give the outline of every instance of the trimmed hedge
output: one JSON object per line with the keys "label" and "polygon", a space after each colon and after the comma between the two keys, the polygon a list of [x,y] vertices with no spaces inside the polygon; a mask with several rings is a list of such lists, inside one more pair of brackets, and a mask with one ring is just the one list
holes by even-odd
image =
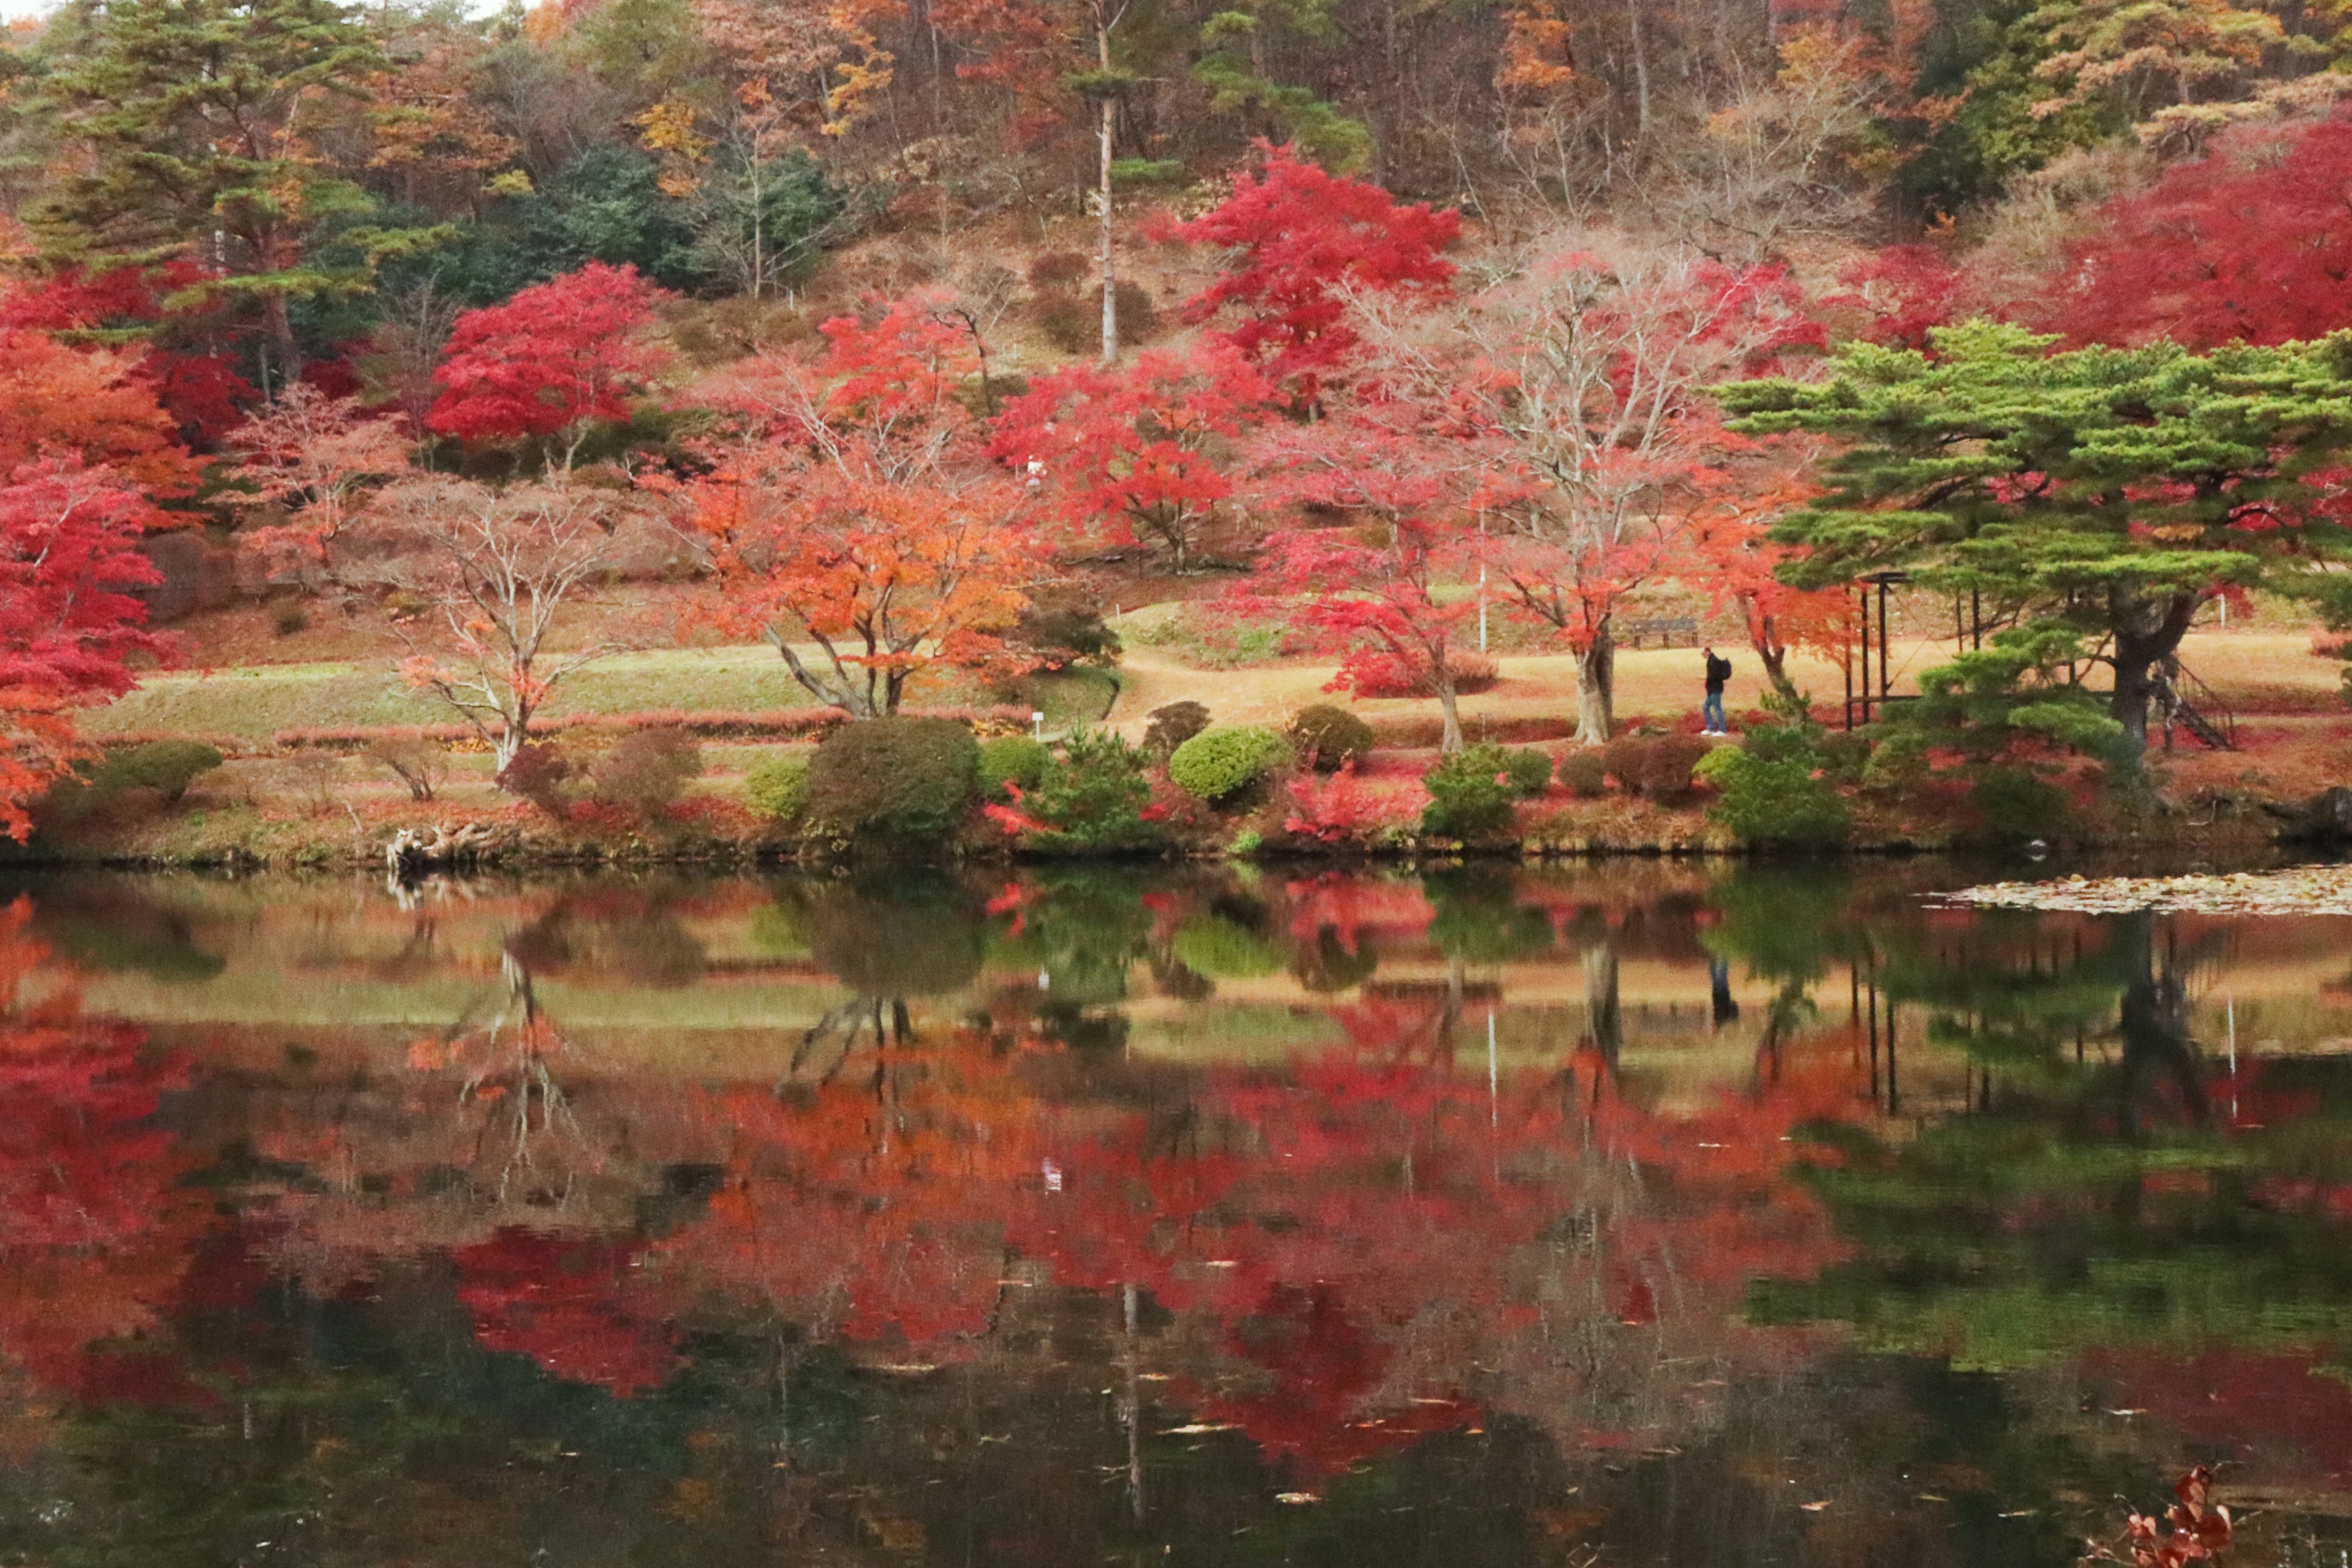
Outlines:
{"label": "trimmed hedge", "polygon": [[1552,767],[1549,756],[1542,751],[1531,747],[1505,750],[1503,768],[1517,794],[1523,797],[1531,797],[1540,795],[1550,783]]}
{"label": "trimmed hedge", "polygon": [[1054,762],[1051,750],[1043,742],[1028,736],[1003,736],[982,742],[979,751],[979,786],[982,794],[992,800],[1007,799],[1006,784],[1017,785],[1023,792],[1034,791]]}
{"label": "trimmed hedge", "polygon": [[1286,734],[1296,754],[1318,772],[1334,773],[1349,762],[1360,761],[1374,748],[1374,735],[1370,725],[1359,716],[1333,704],[1314,704],[1303,709],[1290,720]]}
{"label": "trimmed hedge", "polygon": [[906,840],[940,837],[956,827],[978,790],[980,749],[970,725],[949,719],[900,716],[845,724],[825,736],[810,763],[806,811],[810,822],[829,832]]}
{"label": "trimmed hedge", "polygon": [[1169,777],[1175,785],[1200,801],[1214,803],[1240,793],[1289,759],[1289,749],[1280,735],[1257,726],[1235,726],[1207,730],[1179,745],[1169,760]]}
{"label": "trimmed hedge", "polygon": [[1459,839],[1487,837],[1506,831],[1513,824],[1513,804],[1519,794],[1508,770],[1508,753],[1499,745],[1482,742],[1444,758],[1423,777],[1430,800],[1423,811],[1423,830],[1434,837]]}
{"label": "trimmed hedge", "polygon": [[1570,752],[1560,758],[1556,770],[1560,784],[1579,799],[1596,799],[1606,792],[1609,772],[1601,752],[1588,749]]}
{"label": "trimmed hedge", "polygon": [[1210,728],[1211,711],[1198,701],[1181,700],[1152,710],[1142,744],[1143,752],[1163,764],[1181,744]]}
{"label": "trimmed hedge", "polygon": [[805,806],[808,792],[809,763],[799,757],[770,758],[752,768],[747,775],[744,793],[748,805],[757,815],[774,823],[790,823],[799,818]]}
{"label": "trimmed hedge", "polygon": [[[622,732],[670,727],[707,738],[820,737],[850,721],[838,709],[812,707],[765,710],[659,710],[612,714],[572,714],[534,720],[530,728],[533,737],[581,731]],[[424,741],[460,743],[477,739],[472,727],[462,724],[309,727],[283,729],[274,734],[274,745],[284,750],[309,748],[358,749],[379,740]],[[903,710],[898,717],[939,719],[964,723],[977,730],[1024,730],[1028,724],[1030,709],[1015,705]]]}
{"label": "trimmed hedge", "polygon": [[222,766],[223,752],[204,742],[189,740],[163,740],[109,753],[94,773],[91,787],[109,792],[134,786],[157,790],[166,805],[177,805],[197,775]]}

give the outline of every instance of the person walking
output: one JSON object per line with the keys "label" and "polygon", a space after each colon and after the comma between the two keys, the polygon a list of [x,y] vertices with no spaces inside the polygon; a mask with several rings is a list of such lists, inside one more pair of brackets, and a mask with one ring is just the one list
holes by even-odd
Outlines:
{"label": "person walking", "polygon": [[1724,690],[1732,671],[1731,661],[1717,655],[1711,647],[1704,648],[1706,693],[1702,710],[1704,733],[1710,735],[1725,735],[1728,733],[1724,706]]}

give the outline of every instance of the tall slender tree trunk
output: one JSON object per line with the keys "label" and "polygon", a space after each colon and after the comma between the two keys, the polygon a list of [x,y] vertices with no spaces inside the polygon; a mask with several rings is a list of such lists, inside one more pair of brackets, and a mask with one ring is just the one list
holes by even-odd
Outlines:
{"label": "tall slender tree trunk", "polygon": [[1580,744],[1606,744],[1613,731],[1613,637],[1605,624],[1590,647],[1580,655],[1578,663],[1579,721],[1575,739]]}
{"label": "tall slender tree trunk", "polygon": [[1118,348],[1113,216],[1113,187],[1112,174],[1116,102],[1108,89],[1111,66],[1108,20],[1098,16],[1096,31],[1098,66],[1105,79],[1098,110],[1098,192],[1100,231],[1101,317],[1101,364],[1108,365],[1116,363]]}

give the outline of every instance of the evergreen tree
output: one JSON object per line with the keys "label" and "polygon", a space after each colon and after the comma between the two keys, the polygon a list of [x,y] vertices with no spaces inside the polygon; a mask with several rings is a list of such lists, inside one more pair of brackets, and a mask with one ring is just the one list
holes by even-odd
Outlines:
{"label": "evergreen tree", "polygon": [[[246,299],[259,311],[283,379],[301,368],[289,304],[365,293],[379,260],[437,239],[436,230],[369,228],[373,205],[364,192],[335,173],[311,139],[332,100],[360,101],[385,62],[353,14],[331,0],[78,0],[57,23],[39,103],[75,165],[24,213],[49,258],[101,267],[191,258],[215,274],[202,288]],[[331,231],[341,241],[334,259],[321,258],[317,241]]]}
{"label": "evergreen tree", "polygon": [[1775,535],[1804,552],[1788,569],[1790,580],[1823,586],[1885,569],[1907,570],[1923,587],[1978,594],[2000,622],[2074,633],[2115,672],[2110,712],[2135,750],[2145,745],[2151,699],[2202,600],[2224,586],[2267,584],[2352,552],[2352,539],[2333,510],[2344,449],[2352,443],[2352,333],[2274,347],[2234,347],[2200,357],[2172,344],[2050,353],[2054,340],[2012,327],[1978,322],[1933,331],[1928,353],[1853,343],[1840,352],[1818,383],[1762,379],[1720,389],[1739,430],[1754,434],[1805,429],[1849,443],[1826,468],[1832,489],[1820,506],[1790,515]]}

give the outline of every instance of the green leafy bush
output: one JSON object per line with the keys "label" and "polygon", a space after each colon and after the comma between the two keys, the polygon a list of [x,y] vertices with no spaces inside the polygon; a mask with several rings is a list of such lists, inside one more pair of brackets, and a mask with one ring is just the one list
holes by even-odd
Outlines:
{"label": "green leafy bush", "polygon": [[751,810],[760,816],[777,823],[792,823],[799,818],[805,807],[808,793],[809,762],[800,757],[778,757],[764,761],[751,769],[746,779],[745,798]]}
{"label": "green leafy bush", "polygon": [[1290,757],[1288,748],[1279,734],[1257,726],[1236,726],[1206,730],[1178,746],[1169,760],[1170,781],[1198,800],[1213,803],[1229,798],[1255,784]]}
{"label": "green leafy bush", "polygon": [[1707,815],[1747,845],[1822,848],[1845,842],[1852,826],[1848,805],[1824,779],[1815,777],[1821,760],[1809,751],[1727,745],[1711,750],[1696,765],[1697,775],[1720,792]]}
{"label": "green leafy bush", "polygon": [[1518,793],[1509,774],[1506,748],[1485,742],[1444,758],[1423,777],[1430,798],[1422,814],[1423,831],[1437,837],[1465,839],[1491,837],[1507,829],[1513,821],[1512,805]]}
{"label": "green leafy bush", "polygon": [[590,770],[589,797],[597,804],[620,808],[645,819],[665,814],[683,795],[687,786],[703,772],[704,764],[698,744],[691,735],[679,728],[667,727],[625,732],[596,759]]}
{"label": "green leafy bush", "polygon": [[1596,799],[1605,793],[1608,780],[1608,768],[1601,752],[1592,750],[1578,750],[1564,754],[1558,763],[1557,776],[1563,786],[1579,799]]}
{"label": "green leafy bush", "polygon": [[110,754],[100,774],[110,784],[155,789],[168,804],[177,804],[196,777],[223,765],[223,753],[211,744],[187,740],[168,740],[144,743],[127,752]]}
{"label": "green leafy bush", "polygon": [[2064,790],[2021,766],[1995,766],[1985,769],[1974,782],[1969,796],[1979,836],[2013,843],[2034,838],[2054,838],[2063,836],[2071,826],[2074,805]]}
{"label": "green leafy bush", "polygon": [[1198,701],[1181,700],[1151,710],[1142,748],[1152,759],[1164,764],[1179,746],[1208,729],[1211,721],[1210,710]]}
{"label": "green leafy bush", "polygon": [[139,786],[157,791],[166,805],[178,804],[196,776],[222,766],[224,755],[212,745],[187,740],[165,740],[108,754],[93,779],[93,786],[102,791]]}
{"label": "green leafy bush", "polygon": [[809,821],[830,832],[904,840],[939,837],[956,826],[978,788],[979,746],[969,726],[951,720],[898,716],[852,722],[835,731],[820,744],[810,764],[806,812]]}
{"label": "green leafy bush", "polygon": [[1143,754],[1109,731],[1080,731],[1065,742],[1062,754],[1022,804],[1021,814],[1038,827],[1029,839],[1033,847],[1046,849],[1100,851],[1142,848],[1158,842],[1161,829],[1142,816],[1152,794]]}
{"label": "green leafy bush", "polygon": [[1348,763],[1360,761],[1373,748],[1375,738],[1370,724],[1354,713],[1332,704],[1317,704],[1305,708],[1293,717],[1286,731],[1289,744],[1299,758],[1318,772],[1334,773]]}
{"label": "green leafy bush", "polygon": [[982,795],[996,801],[1007,798],[1006,784],[1017,785],[1024,793],[1035,789],[1054,763],[1050,748],[1041,742],[1026,736],[1014,735],[992,739],[979,746],[979,783]]}
{"label": "green leafy bush", "polygon": [[1549,784],[1552,774],[1552,763],[1548,754],[1536,747],[1507,749],[1504,754],[1504,769],[1515,792],[1522,797],[1532,797],[1541,794]]}

